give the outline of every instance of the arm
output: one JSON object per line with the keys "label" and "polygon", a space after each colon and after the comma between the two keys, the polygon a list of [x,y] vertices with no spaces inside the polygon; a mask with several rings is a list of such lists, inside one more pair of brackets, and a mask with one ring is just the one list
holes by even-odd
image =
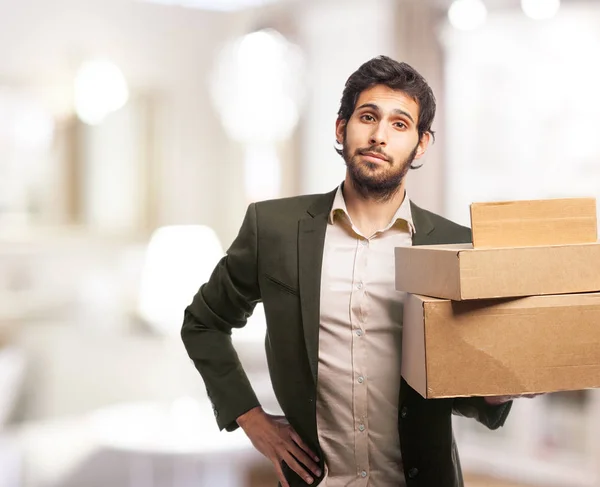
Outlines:
{"label": "arm", "polygon": [[224,257],[215,268],[208,282],[202,286],[185,312],[181,335],[187,352],[203,379],[220,429],[235,430],[238,426],[236,419],[241,415],[258,406],[259,402],[242,367],[231,340],[231,329],[244,326],[260,297],[257,275],[257,226],[255,204],[250,204],[239,233]]}
{"label": "arm", "polygon": [[282,468],[283,461],[309,484],[314,481],[309,472],[318,477],[322,474],[318,464],[319,460],[289,424],[286,418],[269,415],[263,411],[237,356],[231,341],[231,330],[245,325],[260,297],[257,273],[258,264],[256,207],[251,203],[238,235],[225,256],[216,267],[208,282],[201,287],[190,306],[186,308],[181,334],[188,354],[203,378],[220,429],[232,431],[241,426],[257,450],[271,460],[281,485],[289,487]]}

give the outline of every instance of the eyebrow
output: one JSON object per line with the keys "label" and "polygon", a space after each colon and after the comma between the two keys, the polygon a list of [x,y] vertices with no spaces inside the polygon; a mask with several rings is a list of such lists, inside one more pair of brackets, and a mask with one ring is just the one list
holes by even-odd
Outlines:
{"label": "eyebrow", "polygon": [[[395,109],[391,111],[393,114],[398,115],[404,116],[410,120],[413,124],[415,123],[411,115],[407,112],[403,110],[399,109]],[[359,110],[365,108],[369,108],[377,112],[381,111],[379,107],[375,104],[371,103],[366,103],[356,108],[358,109],[355,110]]]}

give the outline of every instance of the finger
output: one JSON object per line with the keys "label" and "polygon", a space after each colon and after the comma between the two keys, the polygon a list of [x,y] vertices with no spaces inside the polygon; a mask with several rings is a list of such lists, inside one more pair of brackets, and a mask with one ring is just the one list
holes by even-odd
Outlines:
{"label": "finger", "polygon": [[291,437],[293,441],[309,455],[310,455],[313,460],[317,462],[319,462],[319,458],[318,457],[306,444],[296,432],[295,430],[291,429],[290,434]]}
{"label": "finger", "polygon": [[321,471],[318,464],[317,464],[310,458],[306,452],[293,443],[291,443],[288,448],[290,453],[300,462],[310,470],[313,471],[311,472],[319,478],[321,474]]}
{"label": "finger", "polygon": [[485,399],[488,404],[495,405],[500,405],[511,400],[511,396],[489,396],[485,398]]}
{"label": "finger", "polygon": [[302,478],[303,478],[306,483],[312,484],[314,480],[312,477],[298,462],[288,451],[283,455],[283,459],[290,468],[295,472]]}
{"label": "finger", "polygon": [[281,483],[281,487],[289,487],[289,485],[283,473],[283,471],[281,465],[279,461],[273,461],[275,471],[279,481]]}

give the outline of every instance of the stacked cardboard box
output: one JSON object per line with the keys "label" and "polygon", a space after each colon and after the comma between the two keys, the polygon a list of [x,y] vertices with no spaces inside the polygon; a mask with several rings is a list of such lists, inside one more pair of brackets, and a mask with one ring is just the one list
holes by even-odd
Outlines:
{"label": "stacked cardboard box", "polygon": [[402,373],[409,384],[426,398],[524,394],[600,387],[600,245],[597,234],[596,201],[592,198],[567,199],[476,204],[471,205],[471,223],[474,244],[422,246],[396,249],[396,289],[408,292],[404,314]]}

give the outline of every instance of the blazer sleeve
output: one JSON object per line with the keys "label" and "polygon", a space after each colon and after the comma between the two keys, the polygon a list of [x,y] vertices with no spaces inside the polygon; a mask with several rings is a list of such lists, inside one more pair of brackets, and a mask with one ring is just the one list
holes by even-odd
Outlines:
{"label": "blazer sleeve", "polygon": [[255,204],[250,204],[238,235],[224,256],[214,270],[208,282],[201,286],[190,305],[185,310],[181,336],[187,352],[203,379],[219,428],[234,431],[238,426],[236,420],[240,415],[255,407],[260,405],[232,344],[231,329],[243,327],[260,299],[260,293],[257,276],[258,258],[257,242],[258,238],[256,210]]}
{"label": "blazer sleeve", "polygon": [[454,414],[474,419],[488,428],[494,430],[504,425],[512,406],[512,401],[499,405],[491,405],[487,403],[483,397],[458,397],[453,400],[453,412]]}

